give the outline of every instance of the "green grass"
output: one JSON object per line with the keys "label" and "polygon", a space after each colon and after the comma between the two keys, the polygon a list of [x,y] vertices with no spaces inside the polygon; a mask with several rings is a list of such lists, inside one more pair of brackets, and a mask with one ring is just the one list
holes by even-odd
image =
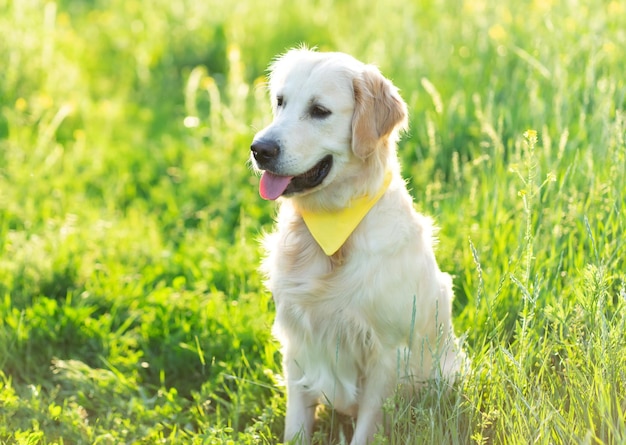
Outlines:
{"label": "green grass", "polygon": [[[626,443],[626,56],[626,8],[621,1],[481,1],[435,0],[371,2],[206,1],[72,0],[0,0],[0,444],[277,443],[281,438],[285,399],[280,380],[280,354],[270,332],[274,307],[257,271],[260,234],[270,229],[275,207],[257,197],[257,180],[246,165],[251,137],[271,119],[263,83],[265,68],[273,56],[302,42],[327,50],[341,50],[379,65],[401,90],[411,112],[411,126],[398,148],[418,209],[433,216],[441,228],[438,256],[442,269],[455,275],[454,319],[472,362],[466,377],[452,393],[435,386],[414,402],[389,401],[384,414],[394,425],[380,443],[615,444]],[[316,444],[349,440],[351,421],[324,411],[316,432]]]}

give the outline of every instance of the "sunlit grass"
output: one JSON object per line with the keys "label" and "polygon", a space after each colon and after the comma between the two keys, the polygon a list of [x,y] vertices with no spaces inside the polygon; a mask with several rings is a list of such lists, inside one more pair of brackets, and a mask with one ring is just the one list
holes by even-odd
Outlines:
{"label": "sunlit grass", "polygon": [[[265,67],[276,54],[303,42],[321,49],[346,51],[378,66],[400,89],[410,108],[410,129],[398,147],[404,173],[420,210],[433,216],[440,227],[437,255],[442,268],[455,276],[454,320],[472,362],[466,376],[450,393],[435,385],[416,401],[389,400],[384,413],[392,426],[377,438],[382,443],[567,443],[616,444],[626,442],[626,274],[623,262],[626,215],[626,58],[626,11],[620,2],[571,3],[558,1],[322,2],[314,5],[275,0],[268,2],[64,1],[0,1],[0,311],[0,444],[276,443],[281,440],[285,396],[280,376],[280,355],[270,333],[274,307],[258,273],[260,234],[271,226],[274,207],[257,196],[257,180],[246,164],[251,136],[271,118],[264,83]],[[349,442],[352,422],[327,410],[321,412],[314,441],[321,444]]]}

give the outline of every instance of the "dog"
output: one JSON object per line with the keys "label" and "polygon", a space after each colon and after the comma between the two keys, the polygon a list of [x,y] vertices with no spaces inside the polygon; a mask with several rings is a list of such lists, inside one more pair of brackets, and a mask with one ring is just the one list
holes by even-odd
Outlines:
{"label": "dog", "polygon": [[351,445],[370,444],[382,422],[382,404],[397,391],[414,391],[432,378],[454,381],[466,357],[451,324],[452,281],[450,275],[440,271],[433,251],[435,229],[430,219],[416,212],[400,170],[396,146],[401,131],[407,127],[407,106],[392,83],[373,65],[365,64],[346,54],[297,48],[288,51],[270,64],[269,87],[274,120],[253,137],[250,160],[254,168],[261,173],[259,191],[262,198],[280,201],[274,232],[264,237],[265,256],[261,267],[275,302],[276,314],[272,332],[281,344],[287,396],[285,442],[310,444],[317,405],[323,403],[356,419]]}

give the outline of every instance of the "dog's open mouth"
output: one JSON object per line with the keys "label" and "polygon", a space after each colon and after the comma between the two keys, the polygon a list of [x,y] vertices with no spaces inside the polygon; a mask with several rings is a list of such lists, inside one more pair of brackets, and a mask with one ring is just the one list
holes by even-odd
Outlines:
{"label": "dog's open mouth", "polygon": [[333,161],[332,155],[327,155],[311,169],[297,176],[283,176],[277,175],[267,170],[263,172],[260,182],[259,191],[262,198],[269,200],[274,200],[281,196],[299,193],[317,186],[324,180],[330,171]]}

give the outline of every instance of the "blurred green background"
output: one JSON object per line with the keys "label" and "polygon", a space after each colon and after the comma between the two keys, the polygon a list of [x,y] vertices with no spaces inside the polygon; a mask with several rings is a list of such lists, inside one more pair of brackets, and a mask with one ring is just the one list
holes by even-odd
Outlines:
{"label": "blurred green background", "polygon": [[[281,437],[285,395],[280,380],[280,356],[270,334],[273,306],[257,271],[260,234],[270,229],[275,206],[258,198],[256,177],[247,164],[251,137],[272,119],[264,85],[267,66],[276,55],[301,43],[322,50],[343,51],[377,65],[399,88],[410,110],[410,128],[398,147],[406,178],[420,210],[434,217],[441,229],[438,256],[442,269],[456,276],[455,327],[466,339],[473,365],[458,397],[435,402],[428,398],[397,419],[397,429],[380,443],[620,443],[626,439],[626,360],[624,243],[626,167],[626,6],[618,0],[483,1],[441,0],[269,1],[0,0],[0,443],[277,443]],[[342,442],[350,430],[350,422],[323,413],[315,443]]]}

